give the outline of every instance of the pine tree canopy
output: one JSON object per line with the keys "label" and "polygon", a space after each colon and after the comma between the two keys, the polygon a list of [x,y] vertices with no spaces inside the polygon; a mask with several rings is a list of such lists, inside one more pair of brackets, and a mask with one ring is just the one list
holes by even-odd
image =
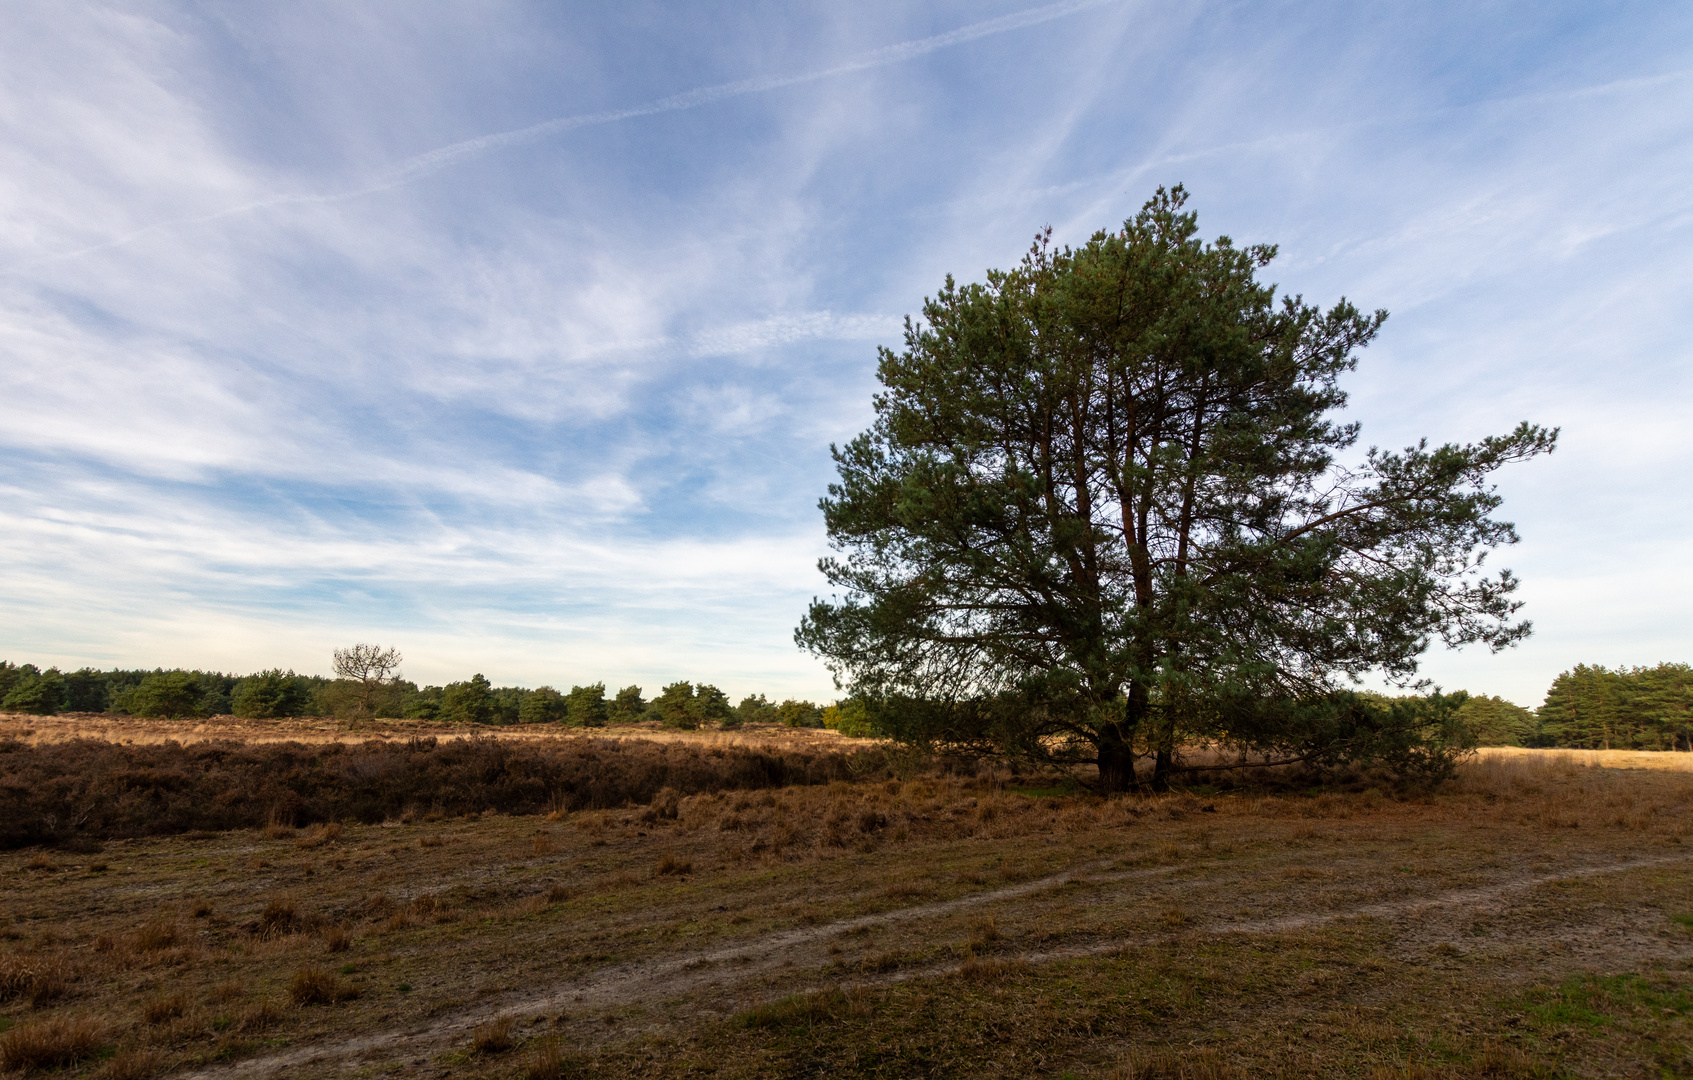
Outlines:
{"label": "pine tree canopy", "polygon": [[1041,236],[1018,267],[962,287],[950,279],[906,326],[904,351],[881,350],[873,427],[834,452],[839,476],[820,505],[837,555],[819,564],[838,597],[813,603],[795,639],[828,662],[839,683],[876,707],[882,729],[905,738],[1097,764],[1106,787],[1136,784],[1135,755],[1152,752],[1161,784],[1181,740],[1197,737],[1313,760],[1427,753],[1430,729],[1451,730],[1450,707],[1391,709],[1345,691],[1366,672],[1408,683],[1432,641],[1504,648],[1526,636],[1510,572],[1483,573],[1486,552],[1517,539],[1488,480],[1495,468],[1553,450],[1557,432],[1529,424],[1473,444],[1369,451],[1349,466],[1336,456],[1354,447],[1359,427],[1336,419],[1347,398],[1337,384],[1386,319],[1341,301],[1324,312],[1255,279],[1276,255],[1274,247],[1202,242],[1181,187],[1159,191],[1132,220],[1072,251]]}

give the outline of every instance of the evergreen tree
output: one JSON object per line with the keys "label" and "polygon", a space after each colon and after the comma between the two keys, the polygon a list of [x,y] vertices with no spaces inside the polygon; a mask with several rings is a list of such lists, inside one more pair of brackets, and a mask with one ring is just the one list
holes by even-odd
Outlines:
{"label": "evergreen tree", "polygon": [[552,686],[541,686],[530,692],[525,696],[519,709],[519,722],[531,724],[560,722],[566,717],[566,698]]}
{"label": "evergreen tree", "polygon": [[694,688],[691,682],[679,681],[665,686],[658,697],[653,700],[651,707],[665,726],[690,730],[699,727],[699,722],[693,709]]}
{"label": "evergreen tree", "polygon": [[642,688],[636,684],[619,689],[610,707],[609,720],[615,723],[633,723],[640,719],[646,707],[642,694]]}
{"label": "evergreen tree", "polygon": [[1254,279],[1276,249],[1201,242],[1181,189],[1158,192],[1134,219],[1075,250],[1053,248],[1043,235],[1019,268],[961,288],[950,279],[906,331],[904,352],[882,351],[873,427],[834,454],[840,478],[820,504],[837,557],[819,564],[840,599],[814,602],[795,639],[828,662],[838,681],[873,705],[878,725],[904,739],[1096,765],[1105,788],[1132,787],[1137,753],[1155,753],[1154,787],[1167,783],[1179,739],[1200,736],[1294,761],[1374,761],[1438,772],[1450,766],[1446,715],[1377,704],[1346,691],[1350,678],[1371,672],[1409,681],[1431,639],[1504,648],[1524,638],[1511,574],[1482,575],[1485,552],[1517,539],[1488,480],[1494,469],[1552,450],[1557,433],[1527,424],[1475,444],[1370,451],[1352,468],[1335,459],[1356,442],[1358,427],[1334,419],[1347,400],[1337,383],[1385,320],[1342,301],[1325,313]]}
{"label": "evergreen tree", "polygon": [[59,710],[65,695],[64,680],[56,667],[39,672],[33,665],[25,664],[11,681],[8,690],[0,700],[0,708],[6,711],[45,715],[51,715]]}
{"label": "evergreen tree", "polygon": [[447,684],[441,691],[438,719],[452,723],[465,723],[488,724],[494,718],[495,700],[491,692],[491,683],[480,673],[476,673],[471,680]]}
{"label": "evergreen tree", "polygon": [[600,727],[606,724],[608,716],[604,682],[600,682],[587,686],[573,686],[567,698],[567,717],[569,725],[583,727]]}
{"label": "evergreen tree", "polygon": [[248,676],[237,683],[231,695],[231,710],[234,715],[246,718],[274,718],[304,715],[311,706],[313,696],[306,681],[291,670],[271,669]]}
{"label": "evergreen tree", "polygon": [[1524,746],[1529,744],[1535,734],[1537,727],[1535,714],[1529,710],[1498,697],[1470,697],[1456,710],[1456,718],[1474,732],[1477,743],[1483,746]]}

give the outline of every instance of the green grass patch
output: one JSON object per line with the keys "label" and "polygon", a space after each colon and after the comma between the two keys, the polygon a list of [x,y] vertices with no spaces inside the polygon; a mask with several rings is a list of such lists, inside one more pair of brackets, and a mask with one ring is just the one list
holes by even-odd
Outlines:
{"label": "green grass patch", "polygon": [[1582,975],[1570,978],[1556,989],[1528,994],[1523,1011],[1545,1025],[1561,1026],[1568,1025],[1597,1029],[1619,1026],[1637,1026],[1641,1023],[1685,1016],[1693,1006],[1693,990],[1667,980],[1653,980],[1633,973],[1611,976]]}
{"label": "green grass patch", "polygon": [[1086,790],[1075,778],[1065,778],[1055,784],[1041,787],[1025,787],[1011,786],[1005,790],[1035,799],[1044,798],[1062,798],[1085,794]]}

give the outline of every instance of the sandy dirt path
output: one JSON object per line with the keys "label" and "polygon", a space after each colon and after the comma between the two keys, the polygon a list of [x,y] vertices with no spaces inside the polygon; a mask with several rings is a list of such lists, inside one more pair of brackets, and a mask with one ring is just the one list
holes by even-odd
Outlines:
{"label": "sandy dirt path", "polygon": [[[825,944],[868,928],[940,919],[973,909],[996,909],[1007,914],[1049,892],[1071,888],[1106,891],[1086,903],[1134,904],[1141,896],[1107,887],[1160,879],[1177,888],[1200,889],[1215,884],[1208,872],[1244,869],[1237,864],[1207,862],[1127,870],[1084,868],[953,899],[899,908],[878,914],[783,931],[713,949],[614,965],[538,993],[514,996],[437,1016],[429,1024],[301,1045],[282,1052],[183,1075],[203,1079],[274,1076],[304,1067],[312,1075],[366,1068],[429,1068],[433,1055],[465,1041],[476,1026],[503,1016],[534,1017],[563,1012],[590,1014],[664,1001],[668,1018],[658,1028],[684,1018],[713,1015],[818,986],[870,986],[958,972],[959,962],[932,964],[884,975],[850,978],[819,976]],[[1508,874],[1486,884],[1328,910],[1256,919],[1208,920],[1181,934],[1166,934],[1165,939],[1198,933],[1211,938],[1283,934],[1353,919],[1401,920],[1443,910],[1480,907],[1545,886],[1690,862],[1690,854],[1590,863],[1543,872]],[[1149,940],[1141,936],[1133,942],[1111,938],[1058,948],[996,951],[994,961],[1039,964],[1111,953]],[[1256,872],[1283,859],[1257,861]],[[607,1034],[607,1038],[628,1037],[626,1028]]]}

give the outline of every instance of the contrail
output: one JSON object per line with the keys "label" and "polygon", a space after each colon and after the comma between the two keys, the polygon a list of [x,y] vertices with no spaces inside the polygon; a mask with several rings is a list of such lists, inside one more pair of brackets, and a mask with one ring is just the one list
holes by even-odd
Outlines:
{"label": "contrail", "polygon": [[626,108],[561,117],[516,129],[473,138],[434,149],[389,167],[359,187],[332,193],[281,195],[231,207],[208,214],[160,221],[115,239],[68,252],[15,265],[12,270],[44,262],[55,262],[121,246],[151,233],[180,226],[207,223],[227,217],[279,206],[332,203],[399,187],[475,157],[576,129],[700,107],[730,98],[823,80],[845,74],[894,65],[960,44],[1041,24],[1094,8],[1119,4],[1125,0],[1063,0],[1055,3],[979,22],[937,35],[882,47],[853,57],[831,67],[799,74],[760,76],[694,89]]}
{"label": "contrail", "polygon": [[493,150],[535,141],[561,132],[645,116],[689,109],[731,98],[825,79],[848,73],[888,66],[981,38],[1021,29],[1122,0],[1069,0],[996,18],[930,37],[891,45],[863,54],[826,69],[788,76],[761,76],[691,90],[633,107],[554,119],[518,129],[462,141],[417,156],[392,168],[371,190],[403,183],[427,175],[458,161]]}

